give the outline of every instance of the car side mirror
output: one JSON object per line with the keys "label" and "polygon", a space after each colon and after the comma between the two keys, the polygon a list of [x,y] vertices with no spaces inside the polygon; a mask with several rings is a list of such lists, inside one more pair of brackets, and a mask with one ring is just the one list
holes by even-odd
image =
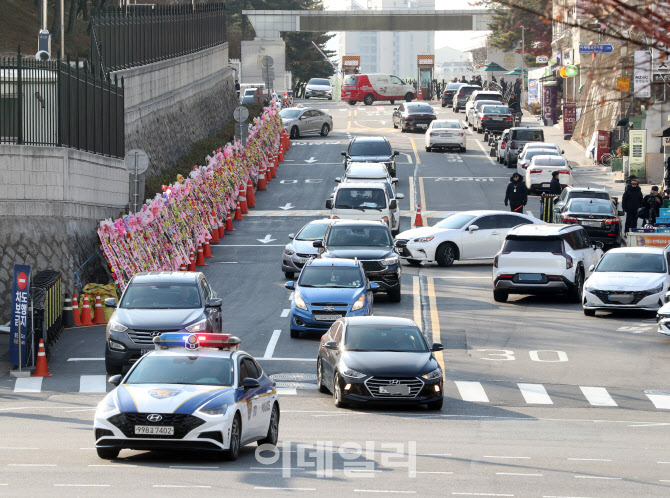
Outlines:
{"label": "car side mirror", "polygon": [[595,264],[591,264],[593,265],[590,265],[589,270],[590,273],[594,271],[595,269]]}
{"label": "car side mirror", "polygon": [[122,375],[120,374],[119,374],[111,376],[108,380],[108,383],[116,387],[119,385],[122,379]]}
{"label": "car side mirror", "polygon": [[393,154],[394,156],[398,156],[400,154],[399,151],[394,151]]}
{"label": "car side mirror", "polygon": [[289,281],[285,282],[285,288],[289,290],[294,290],[295,288],[295,282],[293,281]]}
{"label": "car side mirror", "polygon": [[399,181],[399,179],[395,177],[394,176],[391,180],[393,184],[398,183]]}
{"label": "car side mirror", "polygon": [[243,379],[242,383],[242,387],[246,390],[250,389],[259,388],[260,384],[258,380],[248,377]]}
{"label": "car side mirror", "polygon": [[300,116],[300,118],[298,119],[303,120],[307,119],[307,117],[303,115],[304,116]]}
{"label": "car side mirror", "polygon": [[403,193],[397,193],[396,195],[396,199],[400,199],[401,200],[405,198],[405,197]]}
{"label": "car side mirror", "polygon": [[390,209],[397,209],[397,201],[394,199],[390,201],[389,206]]}
{"label": "car side mirror", "polygon": [[381,286],[377,283],[375,282],[371,282],[368,284],[368,288],[371,292],[375,293],[380,291],[381,290]]}
{"label": "car side mirror", "polygon": [[207,308],[221,308],[222,306],[223,300],[220,298],[213,297],[215,298],[210,298],[207,304]]}
{"label": "car side mirror", "polygon": [[336,350],[338,349],[338,345],[336,341],[329,341],[324,344],[324,348],[327,349],[332,350]]}
{"label": "car side mirror", "polygon": [[107,307],[116,308],[117,306],[117,302],[116,298],[106,298],[104,301],[105,306]]}
{"label": "car side mirror", "polygon": [[593,243],[593,248],[596,249],[603,249],[604,247],[604,246],[603,242],[597,241]]}
{"label": "car side mirror", "polygon": [[444,346],[440,343],[433,343],[431,349],[431,351],[437,352],[435,351],[440,351],[444,350]]}
{"label": "car side mirror", "polygon": [[471,225],[469,226],[468,227],[468,231],[471,233],[480,229],[479,228],[477,225]]}
{"label": "car side mirror", "polygon": [[561,150],[561,154],[564,154],[566,152],[563,150]]}
{"label": "car side mirror", "polygon": [[347,157],[347,152],[343,151],[342,153],[341,151],[341,155],[345,157]]}
{"label": "car side mirror", "polygon": [[323,248],[323,241],[321,240],[317,240],[312,242],[314,243],[312,244],[314,248]]}
{"label": "car side mirror", "polygon": [[395,111],[396,111],[399,109],[397,108],[392,109]]}
{"label": "car side mirror", "polygon": [[327,199],[325,204],[325,208],[328,209],[332,209],[333,206],[332,199]]}
{"label": "car side mirror", "polygon": [[559,198],[560,197],[554,197],[553,199],[553,203],[556,204],[558,202]]}
{"label": "car side mirror", "polygon": [[288,238],[292,240],[295,238],[295,234],[292,233],[288,235]]}
{"label": "car side mirror", "polygon": [[340,183],[342,181],[341,177],[335,177],[335,182]]}

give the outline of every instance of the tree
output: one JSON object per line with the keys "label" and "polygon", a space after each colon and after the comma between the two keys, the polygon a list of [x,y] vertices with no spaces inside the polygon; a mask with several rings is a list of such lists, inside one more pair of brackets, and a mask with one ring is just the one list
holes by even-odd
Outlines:
{"label": "tree", "polygon": [[311,41],[314,41],[329,58],[333,57],[335,53],[331,51],[324,50],[322,46],[334,35],[328,35],[324,33],[309,33],[295,32],[285,34],[287,67],[292,73],[293,77],[296,82],[306,82],[312,77],[322,77],[327,78],[335,72],[332,66],[314,47]]}

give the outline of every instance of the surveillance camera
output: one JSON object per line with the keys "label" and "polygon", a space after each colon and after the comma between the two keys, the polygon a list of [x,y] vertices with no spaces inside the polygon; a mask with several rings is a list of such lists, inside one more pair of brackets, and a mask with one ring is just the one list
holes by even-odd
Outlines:
{"label": "surveillance camera", "polygon": [[43,50],[36,52],[36,59],[40,61],[46,61],[50,60],[50,56],[49,52]]}

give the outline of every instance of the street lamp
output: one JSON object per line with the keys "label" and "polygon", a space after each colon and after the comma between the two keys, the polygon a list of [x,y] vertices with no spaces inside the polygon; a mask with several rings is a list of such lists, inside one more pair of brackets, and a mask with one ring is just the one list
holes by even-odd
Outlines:
{"label": "street lamp", "polygon": [[521,78],[522,84],[521,100],[520,104],[523,108],[523,104],[525,93],[525,76],[526,72],[525,67],[525,26],[521,25],[522,33],[522,66],[521,64],[522,72]]}

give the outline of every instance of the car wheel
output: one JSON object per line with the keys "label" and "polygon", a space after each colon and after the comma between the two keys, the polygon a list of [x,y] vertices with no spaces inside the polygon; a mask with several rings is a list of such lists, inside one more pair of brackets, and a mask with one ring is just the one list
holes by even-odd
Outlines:
{"label": "car wheel", "polygon": [[443,103],[441,106],[442,108],[446,107],[446,104]]}
{"label": "car wheel", "polygon": [[279,412],[278,407],[276,402],[272,409],[270,421],[266,437],[258,441],[258,445],[268,444],[276,447],[278,440],[279,418]]}
{"label": "car wheel", "polygon": [[436,252],[436,260],[439,266],[448,267],[452,265],[456,259],[456,247],[453,243],[447,242],[439,246]]}
{"label": "car wheel", "polygon": [[584,314],[585,316],[594,317],[596,314],[596,310],[590,309],[583,309]]}
{"label": "car wheel", "polygon": [[293,126],[290,133],[290,138],[299,138],[300,136],[299,128],[297,126]]}
{"label": "car wheel", "polygon": [[306,94],[304,98],[306,99],[308,99],[311,98],[307,95]]}
{"label": "car wheel", "polygon": [[367,94],[364,98],[363,102],[364,102],[365,105],[369,106],[373,104],[374,100],[374,96],[371,94]]}
{"label": "car wheel", "polygon": [[327,98],[329,99],[327,100],[332,100],[332,96]]}
{"label": "car wheel", "polygon": [[443,405],[443,399],[438,400],[440,401],[436,401],[428,403],[427,402],[427,407],[429,410],[433,410],[437,411],[442,409]]}
{"label": "car wheel", "polygon": [[290,337],[293,338],[299,338],[300,336],[300,331],[296,330],[291,328],[290,331]]}
{"label": "car wheel", "polygon": [[412,102],[413,98],[414,98],[412,94],[409,91],[405,96],[405,101],[408,102]]}
{"label": "car wheel", "polygon": [[583,270],[580,268],[578,268],[575,275],[575,281],[570,292],[570,295],[573,300],[580,303],[582,302],[582,295],[584,280]]}
{"label": "car wheel", "polygon": [[431,152],[431,147],[427,146],[425,148],[426,152]]}
{"label": "car wheel", "polygon": [[321,136],[326,137],[329,133],[330,129],[329,125],[324,123],[321,129],[321,133],[320,131]]}
{"label": "car wheel", "polygon": [[286,271],[284,272],[285,278],[292,279],[294,278],[294,272],[288,272]]}
{"label": "car wheel", "polygon": [[531,195],[532,196],[536,194],[536,192],[535,188],[532,188],[532,187],[528,189],[528,195]]}
{"label": "car wheel", "polygon": [[393,123],[393,128],[395,129],[399,128],[398,127],[395,122],[394,120]]}
{"label": "car wheel", "polygon": [[356,104],[356,101],[348,101],[349,105],[353,105],[352,106]]}
{"label": "car wheel", "polygon": [[322,393],[328,393],[329,391],[323,382],[322,361],[323,360],[319,359],[317,365],[317,389]]}
{"label": "car wheel", "polygon": [[420,260],[412,259],[406,259],[407,263],[411,266],[417,266],[417,267],[421,265],[421,261]]}
{"label": "car wheel", "polygon": [[452,109],[454,113],[458,113],[459,111],[460,110],[456,107],[452,108]]}
{"label": "car wheel", "polygon": [[509,296],[507,292],[496,290],[494,290],[493,293],[494,301],[497,302],[506,302]]}
{"label": "car wheel", "polygon": [[400,302],[401,300],[401,286],[400,282],[398,282],[398,286],[388,291],[387,294],[389,298],[392,302]]}
{"label": "car wheel", "polygon": [[390,100],[390,104],[393,105],[395,104],[395,100]]}
{"label": "car wheel", "polygon": [[105,366],[107,375],[111,376],[113,375],[117,375],[122,373],[123,366],[118,365],[111,363],[107,357],[105,357]]}
{"label": "car wheel", "polygon": [[462,152],[467,152],[467,148],[465,147],[461,147],[460,150]]}
{"label": "car wheel", "polygon": [[96,451],[99,458],[107,460],[112,460],[117,458],[120,452],[120,448],[103,448],[97,447]]}
{"label": "car wheel", "polygon": [[392,177],[396,177],[396,170],[395,168],[389,171]]}
{"label": "car wheel", "polygon": [[339,408],[343,408],[347,406],[346,402],[342,400],[342,394],[340,385],[339,380],[339,374],[335,374],[333,382],[334,388],[333,398],[335,407]]}
{"label": "car wheel", "polygon": [[229,448],[225,450],[223,456],[225,460],[232,461],[237,460],[239,455],[241,438],[241,419],[239,413],[236,413],[233,420],[230,431],[230,439]]}

